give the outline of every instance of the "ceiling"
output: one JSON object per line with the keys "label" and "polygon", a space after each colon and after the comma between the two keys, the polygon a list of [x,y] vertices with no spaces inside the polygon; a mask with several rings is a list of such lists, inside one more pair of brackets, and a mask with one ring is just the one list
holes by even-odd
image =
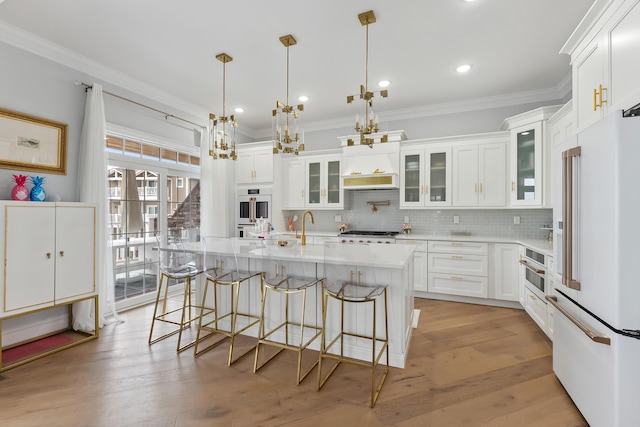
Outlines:
{"label": "ceiling", "polygon": [[[356,15],[372,9],[378,22],[369,26],[369,90],[374,90],[378,80],[390,79],[389,98],[374,98],[374,109],[384,121],[385,115],[455,105],[474,100],[516,96],[523,99],[542,94],[556,100],[569,89],[569,57],[557,53],[590,7],[594,0],[419,0],[333,0],[311,1],[253,0],[231,1],[207,0],[7,0],[0,4],[0,26],[22,36],[37,36],[41,43],[58,45],[75,64],[90,64],[107,89],[116,86],[207,119],[208,113],[222,114],[222,64],[214,56],[224,51],[234,59],[226,65],[226,113],[231,114],[234,107],[243,106],[246,112],[237,115],[242,133],[253,136],[268,134],[276,100],[286,101],[286,49],[278,38],[291,33],[299,42],[290,48],[289,102],[296,105],[298,94],[310,96],[305,105],[304,126],[319,128],[351,119],[364,108],[358,103],[346,104],[346,96],[359,93],[359,86],[365,83],[365,30]],[[454,69],[465,62],[472,65],[471,71],[460,76]]]}

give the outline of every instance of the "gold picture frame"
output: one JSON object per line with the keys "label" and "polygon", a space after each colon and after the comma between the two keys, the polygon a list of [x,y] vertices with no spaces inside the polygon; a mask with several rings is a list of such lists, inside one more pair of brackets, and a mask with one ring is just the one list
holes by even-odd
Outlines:
{"label": "gold picture frame", "polygon": [[2,108],[0,108],[0,168],[21,170],[35,172],[66,175],[67,124]]}

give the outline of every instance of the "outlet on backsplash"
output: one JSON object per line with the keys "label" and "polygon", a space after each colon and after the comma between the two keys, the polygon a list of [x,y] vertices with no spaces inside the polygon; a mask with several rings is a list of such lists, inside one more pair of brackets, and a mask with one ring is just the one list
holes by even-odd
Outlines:
{"label": "outlet on backsplash", "polygon": [[515,216],[513,217],[514,221],[514,225],[519,225],[520,223],[520,216]]}
{"label": "outlet on backsplash", "polygon": [[404,216],[404,223],[408,224],[409,222],[410,224],[410,217],[408,216]]}
{"label": "outlet on backsplash", "polygon": [[458,215],[454,215],[453,218],[453,223],[455,224],[459,224],[459,217]]}
{"label": "outlet on backsplash", "polygon": [[340,215],[334,215],[334,222],[337,223],[341,223],[342,221],[342,216]]}

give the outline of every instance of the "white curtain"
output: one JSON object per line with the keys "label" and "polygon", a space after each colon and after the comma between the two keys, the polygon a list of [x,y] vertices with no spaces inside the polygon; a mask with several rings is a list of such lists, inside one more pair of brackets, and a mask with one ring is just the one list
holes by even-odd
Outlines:
{"label": "white curtain", "polygon": [[[107,196],[107,162],[105,148],[106,127],[102,86],[94,83],[92,88],[87,91],[84,120],[80,142],[78,175],[77,180],[77,201],[89,203],[97,205],[96,218],[96,283],[98,288],[99,302],[99,313],[95,313],[92,302],[83,302],[74,304],[73,311],[74,315],[73,322],[74,329],[92,332],[95,328],[95,319],[97,315],[100,327],[115,321],[121,321],[116,312],[115,303],[112,252],[110,248],[110,236],[108,220],[109,207]],[[114,317],[108,321],[106,317],[109,313]]]}
{"label": "white curtain", "polygon": [[204,128],[201,134],[201,177],[200,186],[201,190],[200,201],[201,205],[200,218],[200,226],[201,236],[229,237],[229,223],[230,225],[228,200],[236,200],[230,189],[232,183],[229,178],[233,161],[228,159],[222,160],[214,160],[209,154],[209,145],[210,129]]}

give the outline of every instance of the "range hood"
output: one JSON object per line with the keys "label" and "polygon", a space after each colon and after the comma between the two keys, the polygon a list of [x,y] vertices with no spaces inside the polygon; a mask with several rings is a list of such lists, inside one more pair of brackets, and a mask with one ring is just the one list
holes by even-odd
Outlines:
{"label": "range hood", "polygon": [[403,131],[386,132],[389,142],[382,143],[377,142],[371,147],[364,145],[347,146],[347,139],[358,140],[359,136],[350,136],[340,137],[343,147],[342,181],[344,190],[394,189],[399,188],[400,144],[400,139],[406,139]]}

